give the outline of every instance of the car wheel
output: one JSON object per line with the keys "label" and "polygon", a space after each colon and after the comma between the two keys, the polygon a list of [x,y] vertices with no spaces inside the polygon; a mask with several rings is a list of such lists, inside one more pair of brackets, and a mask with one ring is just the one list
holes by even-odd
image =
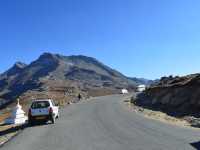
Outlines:
{"label": "car wheel", "polygon": [[28,120],[28,122],[29,126],[33,126],[35,124],[33,120],[32,119]]}
{"label": "car wheel", "polygon": [[56,118],[57,120],[60,116],[60,114],[58,113]]}

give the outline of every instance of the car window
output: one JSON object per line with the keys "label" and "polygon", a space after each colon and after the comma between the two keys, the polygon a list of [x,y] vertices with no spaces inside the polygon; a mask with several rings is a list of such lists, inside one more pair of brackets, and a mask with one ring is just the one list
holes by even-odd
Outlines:
{"label": "car window", "polygon": [[32,106],[30,107],[34,109],[45,108],[49,107],[50,105],[48,101],[36,101],[38,102],[33,102]]}

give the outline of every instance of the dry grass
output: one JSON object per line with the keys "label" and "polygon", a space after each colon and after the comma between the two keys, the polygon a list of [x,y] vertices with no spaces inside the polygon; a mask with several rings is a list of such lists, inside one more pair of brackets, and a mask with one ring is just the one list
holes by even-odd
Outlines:
{"label": "dry grass", "polygon": [[[0,115],[0,122],[2,122],[7,118],[9,117],[11,113],[9,112],[7,112]],[[0,128],[0,130],[1,130],[1,129]]]}

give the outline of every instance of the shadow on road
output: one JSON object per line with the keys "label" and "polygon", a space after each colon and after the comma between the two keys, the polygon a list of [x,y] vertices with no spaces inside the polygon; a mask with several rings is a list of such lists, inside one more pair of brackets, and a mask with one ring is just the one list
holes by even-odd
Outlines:
{"label": "shadow on road", "polygon": [[44,126],[52,124],[48,122],[43,123],[45,122],[38,122],[31,125],[27,124],[25,126],[27,129],[29,127],[30,128],[40,126]]}
{"label": "shadow on road", "polygon": [[197,150],[200,150],[200,141],[192,143],[189,144]]}
{"label": "shadow on road", "polygon": [[[0,136],[2,136],[12,133],[16,132],[24,128],[24,126],[17,126],[13,127],[7,128],[4,130],[0,131]],[[1,126],[3,126],[2,124]]]}
{"label": "shadow on road", "polygon": [[17,132],[18,131],[23,130],[27,128],[37,127],[38,126],[42,126],[49,125],[49,123],[44,123],[40,122],[42,123],[38,123],[30,126],[27,122],[26,124],[17,126],[9,127],[6,128],[7,125],[5,124],[1,124],[0,127],[5,127],[5,129],[0,131],[0,137],[3,136],[7,135],[11,133]]}

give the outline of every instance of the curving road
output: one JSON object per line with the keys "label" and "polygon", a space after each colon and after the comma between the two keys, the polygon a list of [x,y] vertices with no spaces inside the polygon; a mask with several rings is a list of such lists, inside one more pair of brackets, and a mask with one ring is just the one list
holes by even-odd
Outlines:
{"label": "curving road", "polygon": [[11,141],[3,146],[1,150],[191,150],[200,149],[199,139],[200,141],[200,130],[185,129],[151,120],[145,118],[137,114],[128,111],[122,102],[123,100],[123,95],[115,95],[113,96],[109,96],[96,98],[88,102],[82,102],[78,104],[74,104],[66,108],[61,111],[61,117],[55,125],[49,125],[37,126],[25,129],[25,130]]}

